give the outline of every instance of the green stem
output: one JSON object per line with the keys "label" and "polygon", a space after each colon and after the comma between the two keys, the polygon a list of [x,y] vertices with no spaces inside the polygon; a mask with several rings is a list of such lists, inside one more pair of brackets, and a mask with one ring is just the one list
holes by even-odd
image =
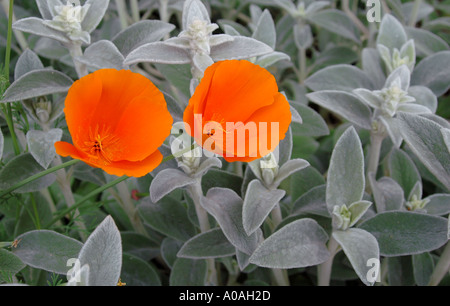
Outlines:
{"label": "green stem", "polygon": [[2,108],[5,115],[5,119],[7,123],[8,129],[9,129],[13,145],[14,151],[14,152],[16,156],[20,154],[20,148],[15,131],[14,123],[12,119],[12,110],[10,102],[5,104],[2,104]]}
{"label": "green stem", "polygon": [[124,176],[115,180],[96,189],[89,193],[85,196],[76,202],[73,206],[69,207],[62,211],[47,224],[43,228],[48,228],[57,222],[67,214],[70,213],[76,209],[77,209],[85,202],[91,198],[108,189],[112,187],[129,178],[130,177]]}
{"label": "green stem", "polygon": [[138,22],[140,19],[140,13],[139,9],[138,0],[132,0],[130,1],[131,5],[132,18],[134,22]]}
{"label": "green stem", "polygon": [[89,74],[88,73],[87,65],[78,61],[76,57],[80,57],[84,54],[81,47],[81,43],[78,43],[72,42],[68,44],[66,44],[66,46],[70,53],[75,67],[75,69],[79,78],[81,78]]}
{"label": "green stem", "polygon": [[[15,52],[21,53],[22,50],[26,50],[28,48],[28,44],[25,37],[21,31],[13,30],[14,35],[16,38],[16,40],[20,47],[20,49],[15,48]],[[11,5],[11,1],[12,2],[11,0],[9,4],[7,0],[4,1],[0,1],[5,12],[5,14],[9,14],[10,17],[11,15],[11,22],[15,22],[16,19],[14,13],[10,11],[13,11],[13,5]]]}
{"label": "green stem", "polygon": [[450,268],[450,243],[447,243],[436,265],[432,275],[430,279],[429,286],[437,286],[441,281],[445,275],[449,272]]}
{"label": "green stem", "polygon": [[353,12],[350,8],[349,5],[349,0],[343,0],[342,2],[343,10],[349,18],[358,28],[363,34],[365,39],[369,38],[370,34],[368,29],[366,27],[360,20]]}
{"label": "green stem", "polygon": [[413,6],[410,18],[408,24],[411,27],[415,27],[415,23],[416,25],[418,15],[422,0],[415,0],[415,2]]}
{"label": "green stem", "polygon": [[34,175],[23,180],[7,189],[0,192],[0,198],[7,194],[8,194],[21,187],[38,179],[43,177],[44,176],[57,171],[64,168],[69,167],[79,162],[79,160],[72,160],[70,161],[62,164],[51,168]]}
{"label": "green stem", "polygon": [[36,228],[38,230],[42,229],[41,228],[40,218],[39,215],[35,198],[33,194],[34,193],[30,193],[30,198],[32,205],[34,213],[35,218]]}
{"label": "green stem", "polygon": [[302,84],[303,84],[307,77],[307,68],[306,49],[304,48],[300,48],[299,51],[299,83]]}
{"label": "green stem", "polygon": [[133,204],[128,187],[125,182],[121,181],[123,182],[118,183],[116,187],[119,193],[120,202],[128,217],[135,231],[145,236],[149,236],[140,218],[135,205]]}
{"label": "green stem", "polygon": [[333,262],[335,254],[336,254],[339,249],[339,245],[332,235],[328,243],[328,249],[330,254],[330,258],[325,262],[319,265],[318,268],[318,286],[329,286],[330,284],[331,275]]}

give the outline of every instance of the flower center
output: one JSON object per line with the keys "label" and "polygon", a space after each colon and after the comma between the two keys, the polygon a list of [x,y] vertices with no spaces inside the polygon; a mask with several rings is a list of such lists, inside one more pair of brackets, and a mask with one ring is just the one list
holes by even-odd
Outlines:
{"label": "flower center", "polygon": [[110,129],[104,126],[100,130],[98,124],[93,131],[90,127],[89,134],[89,140],[85,141],[84,144],[83,151],[86,152],[94,163],[105,165],[109,165],[112,161],[111,146],[117,143],[118,138],[110,133]]}

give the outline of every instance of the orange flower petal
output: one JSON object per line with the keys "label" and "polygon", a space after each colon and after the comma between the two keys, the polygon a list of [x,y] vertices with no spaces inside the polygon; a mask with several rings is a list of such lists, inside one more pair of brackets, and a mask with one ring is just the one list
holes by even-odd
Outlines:
{"label": "orange flower petal", "polygon": [[69,143],[61,141],[59,141],[54,144],[56,151],[57,154],[62,156],[65,157],[69,156],[75,159],[78,159],[82,160],[87,158],[88,156],[84,153],[76,148],[76,147]]}
{"label": "orange flower petal", "polygon": [[278,89],[275,78],[265,69],[248,61],[242,60],[233,60],[227,61],[219,62],[213,76],[206,99],[203,115],[206,120],[210,120],[230,122],[245,122],[251,114],[261,107],[272,104],[274,94]]}
{"label": "orange flower petal", "polygon": [[154,170],[162,162],[163,156],[158,150],[143,160],[141,161],[121,161],[113,162],[106,166],[102,166],[101,168],[110,175],[123,176],[123,175],[135,177],[141,177],[146,175]]}

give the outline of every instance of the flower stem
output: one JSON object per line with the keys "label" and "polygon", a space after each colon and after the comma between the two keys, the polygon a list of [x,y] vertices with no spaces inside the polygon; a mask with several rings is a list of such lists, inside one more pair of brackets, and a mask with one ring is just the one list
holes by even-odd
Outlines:
{"label": "flower stem", "polygon": [[328,249],[330,253],[330,257],[327,261],[323,263],[318,266],[318,286],[329,286],[331,277],[332,268],[334,257],[337,252],[339,248],[339,245],[332,235],[328,243]]}
{"label": "flower stem", "polygon": [[34,193],[30,193],[30,198],[34,213],[36,229],[38,230],[42,229],[41,228],[40,218],[39,215],[35,198],[33,194]]}
{"label": "flower stem", "polygon": [[136,22],[140,21],[140,13],[139,9],[138,0],[132,0],[130,1],[131,5],[132,18],[134,22]]}
{"label": "flower stem", "polygon": [[[201,233],[203,233],[210,230],[210,226],[207,212],[205,210],[201,205],[201,201],[203,196],[203,192],[201,186],[201,178],[199,178],[195,184],[189,186],[188,190],[194,203],[196,212],[200,227]],[[214,259],[206,259],[208,268],[208,273],[207,282],[213,285],[218,285],[217,273],[215,265]]]}
{"label": "flower stem", "polygon": [[441,255],[436,265],[433,273],[430,279],[429,286],[437,286],[441,281],[445,275],[449,272],[450,268],[450,243],[447,243],[442,254]]}
{"label": "flower stem", "polygon": [[123,1],[125,0],[116,0],[117,13],[118,13],[121,26],[122,30],[127,28],[128,26],[128,17],[126,5],[127,4]]}
{"label": "flower stem", "polygon": [[306,53],[306,49],[304,48],[300,48],[299,51],[299,83],[302,85],[307,77],[307,66]]}
{"label": "flower stem", "polygon": [[358,18],[349,7],[349,0],[343,0],[342,2],[343,10],[349,18],[358,28],[363,34],[365,39],[369,38],[370,34],[369,31],[363,23]]}

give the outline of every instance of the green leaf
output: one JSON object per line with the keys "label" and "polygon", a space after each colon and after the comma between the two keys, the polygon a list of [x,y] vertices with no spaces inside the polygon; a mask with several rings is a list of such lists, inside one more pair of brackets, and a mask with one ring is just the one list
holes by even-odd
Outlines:
{"label": "green leaf", "polygon": [[134,232],[121,232],[122,248],[124,253],[140,258],[145,261],[148,261],[160,255],[160,247],[154,242],[145,236]]}
{"label": "green leaf", "polygon": [[392,15],[386,14],[382,19],[378,33],[376,45],[381,44],[387,47],[392,52],[395,48],[399,50],[405,44],[407,40],[407,36],[405,31],[401,23],[394,17]]}
{"label": "green leaf", "polygon": [[36,70],[40,70],[44,69],[44,66],[38,56],[34,52],[29,49],[26,49],[21,55],[19,58],[15,67],[14,74],[14,79],[16,80],[18,79],[25,74],[31,71]]}
{"label": "green leaf", "polygon": [[12,249],[13,253],[18,257],[26,264],[34,268],[42,269],[47,271],[65,275],[72,266],[68,265],[68,259],[77,258],[80,251],[83,245],[82,243],[74,239],[52,231],[46,230],[38,230],[25,233],[16,238],[18,242],[17,247]]}
{"label": "green leaf", "polygon": [[171,238],[164,238],[164,239],[161,244],[161,251],[162,259],[163,257],[165,263],[172,269],[174,264],[177,259],[177,254],[181,248],[183,244],[183,243],[177,240],[175,240]]}
{"label": "green leaf", "polygon": [[334,9],[327,9],[329,10],[324,10],[307,15],[306,18],[308,21],[331,32],[359,43],[360,41],[356,33],[356,29],[353,23],[344,12]]}
{"label": "green leaf", "polygon": [[369,107],[358,99],[355,95],[343,91],[331,90],[326,90],[322,91],[319,91],[307,94],[308,99],[317,104],[333,112],[354,124],[365,129],[370,130],[371,128],[372,113]]}
{"label": "green leaf", "polygon": [[187,210],[183,205],[183,204],[169,197],[165,197],[159,203],[152,203],[149,198],[144,198],[138,208],[139,213],[145,222],[157,231],[174,239],[182,241],[186,241],[196,234],[195,226],[189,221],[187,214]]}
{"label": "green leaf", "polygon": [[242,181],[243,181],[241,177],[226,171],[220,170],[212,169],[206,173],[202,178],[202,190],[205,192],[212,188],[216,187],[220,187],[232,189],[234,191],[238,194],[242,193],[241,192]]}
{"label": "green leaf", "polygon": [[169,279],[170,286],[204,286],[206,281],[207,271],[207,265],[205,260],[199,260],[182,258],[178,258],[175,262],[172,270],[170,276],[170,281]]}
{"label": "green leaf", "polygon": [[380,213],[364,222],[360,227],[369,232],[377,238],[380,248],[381,255],[389,257],[417,254],[437,249],[447,242],[447,219],[440,217],[432,216],[420,213],[395,211],[397,212],[388,212]]}
{"label": "green leaf", "polygon": [[121,281],[127,284],[125,286],[161,286],[161,281],[156,270],[148,263],[140,258],[127,253],[123,253],[122,265],[122,269],[120,275]]}
{"label": "green leaf", "polygon": [[18,256],[13,253],[1,248],[0,249],[0,283],[2,280],[2,276],[10,274],[13,275],[17,274],[20,271],[26,266]]}
{"label": "green leaf", "polygon": [[0,160],[2,159],[4,147],[4,137],[2,132],[0,128]]}
{"label": "green leaf", "polygon": [[348,205],[360,201],[363,197],[365,185],[364,170],[364,157],[359,137],[354,128],[350,126],[344,133],[337,142],[332,154],[329,167],[326,194],[326,199],[328,210],[331,214],[335,206]]}
{"label": "green leaf", "polygon": [[263,242],[257,248],[250,258],[250,262],[262,267],[282,269],[297,268],[317,265],[326,261],[330,255],[327,249],[326,244],[328,237],[323,228],[319,226],[315,220],[304,218],[288,224],[270,236]]}
{"label": "green leaf", "polygon": [[[38,164],[30,153],[26,153],[13,158],[0,172],[0,190],[4,190],[14,185],[31,176],[39,173],[45,170]],[[48,175],[27,184],[19,188],[14,191],[16,193],[24,193],[38,191],[49,186],[54,182],[56,178],[54,174],[48,174]]]}
{"label": "green leaf", "polygon": [[434,264],[432,256],[427,251],[425,253],[413,255],[412,260],[414,276],[415,282],[416,280],[417,285],[422,286],[428,286],[432,274],[434,270]]}
{"label": "green leaf", "polygon": [[126,57],[131,51],[144,44],[158,41],[173,30],[176,26],[157,20],[142,20],[136,23],[135,23],[119,33],[111,40],[117,47],[124,56]]}
{"label": "green leaf", "polygon": [[234,255],[236,251],[235,247],[231,244],[225,236],[220,228],[216,228],[208,231],[204,233],[199,234],[195,236],[186,242],[180,250],[177,255],[178,257],[195,259],[218,258],[230,256]]}
{"label": "green leaf", "polygon": [[442,95],[447,92],[450,87],[450,51],[442,51],[429,56],[422,60],[415,68],[412,75],[411,80],[411,85],[422,85],[427,87],[432,90],[437,97]]}
{"label": "green leaf", "polygon": [[107,216],[102,222],[88,238],[81,250],[78,256],[81,268],[87,264],[89,267],[88,286],[116,286],[119,279],[122,266],[122,246],[120,233],[111,216]]}
{"label": "green leaf", "polygon": [[243,204],[242,216],[243,218],[243,225],[246,233],[250,235],[256,231],[263,223],[267,217],[276,205],[279,205],[279,201],[285,196],[285,190],[269,190],[257,179],[250,182],[247,189]]}
{"label": "green leaf", "polygon": [[441,131],[441,126],[431,120],[415,115],[403,113],[398,114],[399,122],[400,132],[414,154],[420,159],[430,172],[434,174],[439,181],[450,191],[450,153],[444,140]]}
{"label": "green leaf", "polygon": [[375,89],[370,77],[362,70],[352,65],[340,64],[338,65],[329,66],[316,72],[305,80],[305,85],[313,91],[317,91],[332,90],[349,92],[358,88],[364,88],[372,90]]}
{"label": "green leaf", "polygon": [[[371,260],[379,260],[379,249],[377,241],[373,235],[366,231],[358,228],[350,228],[345,231],[333,231],[333,238],[339,243],[355,271],[363,283],[369,286],[374,284],[376,280],[376,276],[379,271],[374,274],[370,274],[371,265],[369,264]],[[374,279],[369,279],[370,275]]]}
{"label": "green leaf", "polygon": [[4,94],[3,98],[0,102],[2,103],[19,101],[50,94],[61,93],[67,92],[73,82],[68,76],[61,72],[55,70],[45,69],[38,70],[34,70],[23,75],[18,79],[14,81]]}
{"label": "green leaf", "polygon": [[255,231],[252,235],[248,235],[244,229],[242,213],[243,213],[243,201],[236,193],[229,189],[219,188],[213,188],[208,191],[206,198],[203,199],[202,204],[203,208],[215,218],[228,240],[239,250],[249,255],[256,249],[262,235],[260,230]]}

